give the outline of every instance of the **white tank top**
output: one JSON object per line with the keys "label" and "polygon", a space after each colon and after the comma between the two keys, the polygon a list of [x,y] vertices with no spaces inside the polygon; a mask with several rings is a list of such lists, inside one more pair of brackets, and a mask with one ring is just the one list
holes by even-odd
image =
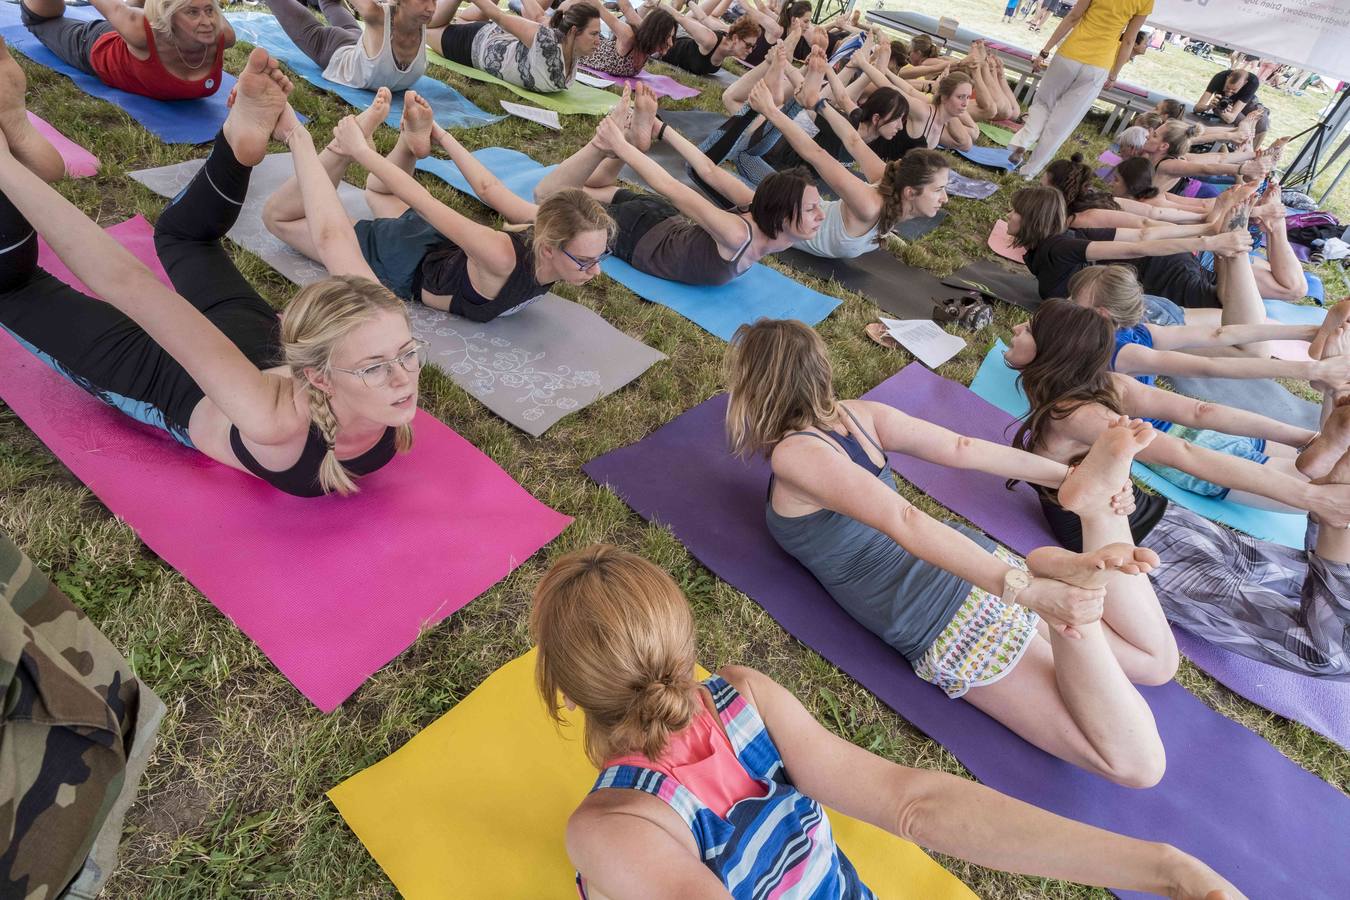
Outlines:
{"label": "white tank top", "polygon": [[399,69],[392,50],[393,8],[389,3],[379,2],[384,14],[382,44],[375,58],[366,57],[362,38],[335,51],[323,73],[323,77],[336,83],[367,90],[375,90],[382,86],[396,92],[410,88],[426,71],[426,28],[423,26],[417,55],[407,70]]}
{"label": "white tank top", "polygon": [[863,234],[856,237],[848,234],[845,224],[843,202],[839,200],[821,201],[825,211],[825,218],[816,234],[808,240],[797,242],[794,246],[798,249],[823,258],[853,258],[878,248],[876,223]]}

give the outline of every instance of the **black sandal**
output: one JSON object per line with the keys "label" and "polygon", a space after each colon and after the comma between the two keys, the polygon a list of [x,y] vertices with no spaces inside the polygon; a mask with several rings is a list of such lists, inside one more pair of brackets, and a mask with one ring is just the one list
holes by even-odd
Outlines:
{"label": "black sandal", "polygon": [[941,325],[955,325],[969,331],[979,331],[991,324],[993,319],[993,307],[977,293],[972,292],[965,295],[947,298],[935,303],[932,318],[936,322]]}

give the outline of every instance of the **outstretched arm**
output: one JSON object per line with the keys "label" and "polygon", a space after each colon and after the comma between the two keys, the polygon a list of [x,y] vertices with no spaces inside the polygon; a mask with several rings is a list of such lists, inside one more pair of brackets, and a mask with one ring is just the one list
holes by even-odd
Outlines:
{"label": "outstretched arm", "polygon": [[733,174],[714,163],[695,145],[674,128],[667,126],[661,132],[661,140],[671,146],[689,165],[698,177],[736,206],[748,206],[754,198],[754,190]]}
{"label": "outstretched arm", "polygon": [[142,9],[131,7],[121,0],[91,0],[91,4],[109,23],[129,46],[135,50],[144,53],[150,51],[145,37],[144,24],[145,15]]}
{"label": "outstretched arm", "polygon": [[634,27],[617,16],[602,3],[597,0],[584,0],[599,9],[601,18],[614,34],[617,52],[621,55],[627,54],[633,49]]}
{"label": "outstretched arm", "polygon": [[[1116,360],[1115,371],[1131,375],[1145,374],[1186,377],[1255,378],[1286,378],[1316,380],[1343,383],[1350,375],[1350,361],[1338,356],[1326,361],[1300,361],[1255,357],[1214,357],[1170,350],[1161,350],[1130,344],[1121,348]],[[1215,329],[1206,329],[1201,326],[1150,326],[1151,332],[1193,328],[1215,334],[1225,328],[1234,329],[1219,342],[1212,343],[1197,341],[1189,346],[1226,347],[1269,340],[1287,339],[1290,331],[1296,332],[1299,339],[1309,340],[1308,329],[1316,330],[1313,326],[1236,325]]]}
{"label": "outstretched arm", "polygon": [[447,154],[466,180],[479,200],[499,213],[510,224],[524,224],[533,222],[537,212],[536,204],[517,195],[508,188],[475,157],[451,134],[439,125],[433,123],[432,138]]}
{"label": "outstretched arm", "polygon": [[[1124,386],[1124,400],[1131,415],[1165,420],[1196,428],[1202,428],[1229,434],[1262,438],[1296,447],[1308,442],[1315,432],[1247,411],[1194,399],[1129,380],[1133,383]],[[1147,459],[1144,451],[1139,457]]]}
{"label": "outstretched arm", "polygon": [[304,424],[296,410],[291,380],[264,374],[230,340],[196,308],[156,278],[141,262],[50,186],[11,155],[6,143],[0,138],[0,191],[26,218],[56,254],[91,291],[132,319],[160,346],[186,369],[189,375],[245,436],[262,444],[275,444],[292,438]]}
{"label": "outstretched arm", "polygon": [[[691,14],[681,13],[668,4],[663,3],[658,6],[670,13],[677,23],[697,45],[701,53],[705,55],[711,53],[718,43],[718,33],[702,22],[698,20]],[[699,8],[695,6],[690,6],[691,11]]]}
{"label": "outstretched arm", "polygon": [[347,0],[358,13],[363,24],[369,26],[382,27],[386,24],[384,17],[384,9],[377,0]]}
{"label": "outstretched arm", "polygon": [[1131,240],[1091,241],[1084,250],[1088,261],[1118,260],[1207,251],[1219,253],[1248,252],[1252,241],[1246,232],[1226,232],[1221,234],[1157,240]]}
{"label": "outstretched arm", "polygon": [[291,152],[307,227],[313,246],[319,253],[319,260],[332,275],[352,275],[378,281],[361,251],[352,224],[329,175],[320,162],[311,136],[306,128],[296,125],[286,139]]}

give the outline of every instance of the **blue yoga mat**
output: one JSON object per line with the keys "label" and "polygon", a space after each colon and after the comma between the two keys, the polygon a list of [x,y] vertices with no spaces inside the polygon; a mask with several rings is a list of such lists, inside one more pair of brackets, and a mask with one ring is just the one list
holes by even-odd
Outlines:
{"label": "blue yoga mat", "polygon": [[[1303,549],[1307,520],[1306,515],[1265,511],[1224,500],[1199,495],[1176,486],[1142,465],[1136,463],[1131,473],[1149,488],[1196,513],[1259,538],[1297,549]],[[1017,373],[1004,363],[1003,354],[1008,347],[1001,341],[997,341],[984,360],[971,386],[974,393],[1013,416],[1022,418],[1028,411],[1028,404],[1016,381]]]}
{"label": "blue yoga mat", "polygon": [[992,147],[974,146],[969,150],[962,150],[954,148],[946,148],[977,164],[992,168],[1010,171],[1016,167],[1009,159],[1011,151],[1007,148],[1001,147]]}
{"label": "blue yoga mat", "polygon": [[1271,320],[1286,324],[1313,325],[1320,325],[1326,318],[1327,310],[1320,306],[1312,306],[1268,299],[1264,301],[1267,315]]}
{"label": "blue yoga mat", "polygon": [[[339,84],[323,78],[321,69],[294,44],[272,15],[263,13],[232,13],[226,16],[240,40],[265,49],[295,73],[316,87],[339,96],[355,108],[364,109],[373,101],[375,92]],[[424,75],[412,87],[430,103],[434,110],[436,122],[443,127],[471,128],[491,124],[504,117],[486,113],[446,83]],[[386,122],[396,129],[401,118],[403,102],[401,93],[395,93]]]}
{"label": "blue yoga mat", "polygon": [[[813,326],[825,318],[841,303],[838,299],[821,294],[764,265],[755,264],[744,274],[724,286],[692,286],[659,278],[640,272],[621,260],[611,257],[602,264],[603,272],[647,300],[667,306],[723,340],[729,340],[739,326],[765,317],[797,319]],[[474,152],[475,156],[507,186],[521,197],[531,198],[535,187],[551,168],[542,166],[526,155],[510,149],[488,148]],[[447,160],[427,158],[418,163],[418,168],[435,175],[460,191],[472,194],[468,184],[456,167]]]}
{"label": "blue yoga mat", "polygon": [[[228,112],[226,101],[235,83],[234,76],[222,71],[220,88],[210,97],[198,100],[162,101],[130,93],[108,86],[96,77],[69,66],[50,51],[20,23],[19,6],[15,3],[0,3],[0,33],[11,48],[20,52],[32,60],[69,78],[86,94],[115,105],[166,143],[201,144],[214,139]],[[93,7],[68,7],[65,16],[84,21],[103,18]]]}

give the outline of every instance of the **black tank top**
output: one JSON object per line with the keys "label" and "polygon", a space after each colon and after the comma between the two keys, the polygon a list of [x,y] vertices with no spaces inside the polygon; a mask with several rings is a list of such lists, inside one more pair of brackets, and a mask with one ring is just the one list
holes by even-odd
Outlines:
{"label": "black tank top", "polygon": [[[285,471],[275,471],[264,468],[247,449],[237,428],[232,425],[229,432],[230,445],[240,463],[252,474],[287,494],[299,497],[318,497],[325,493],[319,483],[319,469],[326,452],[326,443],[317,426],[312,423],[302,453],[294,465]],[[389,462],[395,454],[396,428],[389,427],[372,448],[359,456],[343,462],[343,466],[354,475],[366,475],[379,469]]]}
{"label": "black tank top", "polygon": [[877,138],[868,145],[880,158],[886,161],[901,159],[909,150],[917,148],[928,148],[928,133],[933,123],[937,109],[930,106],[930,113],[923,132],[918,138],[909,135],[906,127],[900,128],[893,137],[888,140],[883,138]]}
{"label": "black tank top", "polygon": [[553,283],[540,284],[535,277],[533,252],[523,234],[507,232],[515,252],[516,262],[513,270],[494,298],[483,297],[472,285],[468,272],[468,257],[458,245],[447,241],[428,252],[414,274],[412,292],[413,298],[420,298],[423,290],[439,296],[450,296],[449,312],[476,322],[487,322],[516,307],[547,292]]}
{"label": "black tank top", "polygon": [[[1064,510],[1056,501],[1051,490],[1042,486],[1036,486],[1043,513],[1051,531],[1064,547],[1075,552],[1082,552],[1083,545],[1081,519],[1075,513]],[[1169,501],[1162,496],[1145,492],[1135,485],[1133,489],[1136,507],[1128,519],[1134,543],[1138,546],[1157,524],[1166,511]]]}

